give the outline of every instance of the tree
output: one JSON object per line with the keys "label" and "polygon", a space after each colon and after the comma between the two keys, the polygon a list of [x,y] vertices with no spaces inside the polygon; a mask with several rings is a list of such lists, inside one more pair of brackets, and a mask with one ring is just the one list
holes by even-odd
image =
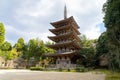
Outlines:
{"label": "tree", "polygon": [[25,44],[23,38],[19,38],[18,42],[14,45],[14,47],[17,51],[17,52],[21,53],[19,55],[19,57],[25,60],[27,60],[27,67],[30,67],[30,63],[31,65],[33,62],[31,63],[32,60],[30,59],[34,59],[35,62],[33,63],[36,64],[39,62],[39,61],[44,59],[45,58],[44,54],[47,53],[51,52],[52,54],[53,52],[53,50],[49,48],[46,47],[43,41],[37,38],[35,39],[30,39],[28,43]]}
{"label": "tree", "polygon": [[98,57],[102,56],[100,55],[108,54],[109,50],[108,51],[108,46],[107,45],[108,41],[107,37],[106,32],[105,32],[101,34],[98,40],[96,47],[96,56]]}
{"label": "tree", "polygon": [[10,64],[6,61],[11,60],[15,58],[17,58],[18,53],[17,52],[14,48],[13,50],[12,47],[11,43],[10,43],[6,41],[6,42],[3,43],[0,51],[0,56],[3,56],[1,57],[5,59],[5,64]]}
{"label": "tree", "polygon": [[8,58],[8,59],[12,60],[10,59],[16,59],[18,57],[18,53],[16,49],[14,47],[10,52]]}
{"label": "tree", "polygon": [[11,43],[10,43],[6,41],[6,42],[3,43],[1,49],[3,51],[9,51],[13,48],[12,47]]}
{"label": "tree", "polygon": [[[100,36],[96,45],[96,54],[95,57],[96,57],[96,65],[97,67],[101,67],[102,64],[102,67],[108,67],[108,59],[110,56],[109,56],[109,50],[107,44],[108,44],[108,39],[107,39],[107,35],[106,32],[103,32]],[[104,63],[101,64],[101,61],[104,60]],[[104,64],[105,63],[105,64]]]}
{"label": "tree", "polygon": [[95,51],[93,47],[88,47],[90,48],[83,48],[80,50],[80,54],[84,56],[85,58],[84,57],[81,61],[80,59],[81,64],[82,64],[87,67],[95,67]]}
{"label": "tree", "polygon": [[37,64],[40,60],[41,59],[45,56],[42,55],[45,54],[47,49],[46,48],[44,43],[41,39],[40,41],[37,37],[37,39],[30,39],[28,43],[26,44],[25,45],[23,49],[23,52],[21,56],[22,58],[27,60],[28,64],[26,65],[29,65],[27,67],[31,66],[29,64],[33,64],[30,62],[32,61],[30,60],[34,58],[35,63],[34,64]]}
{"label": "tree", "polygon": [[14,49],[15,47],[18,52],[22,52],[25,45],[24,40],[23,38],[19,38],[17,42],[14,46]]}
{"label": "tree", "polygon": [[18,57],[18,53],[16,49],[13,48],[11,51],[5,51],[3,52],[5,60],[7,61],[8,60],[16,59]]}
{"label": "tree", "polygon": [[0,47],[1,45],[4,41],[5,37],[5,31],[3,23],[0,23]]}
{"label": "tree", "polygon": [[94,47],[96,45],[97,39],[92,39],[94,40],[90,39],[86,39],[88,38],[84,35],[82,35],[80,36],[81,42],[80,44],[85,48]]}
{"label": "tree", "polygon": [[82,45],[82,49],[80,50],[80,54],[86,57],[82,60],[80,60],[81,64],[82,64],[87,67],[91,67],[95,66],[95,54],[96,50],[95,49],[96,45],[95,47],[97,40],[96,39],[94,40],[87,39],[85,35],[81,35],[83,36],[80,36],[81,42],[80,44]]}
{"label": "tree", "polygon": [[35,57],[35,59],[39,60],[41,58],[39,57],[44,57],[45,52],[46,53],[53,52],[53,50],[49,48],[47,48],[42,40],[36,39],[33,39],[29,40],[28,44],[28,48],[29,56],[31,57]]}
{"label": "tree", "polygon": [[105,12],[104,20],[105,26],[107,29],[106,34],[107,32],[108,41],[109,55],[110,55],[109,62],[110,62],[109,64],[112,70],[116,71],[116,70],[120,71],[120,24],[119,26],[120,22],[120,0],[106,0],[108,1],[104,4],[103,9],[104,14]]}

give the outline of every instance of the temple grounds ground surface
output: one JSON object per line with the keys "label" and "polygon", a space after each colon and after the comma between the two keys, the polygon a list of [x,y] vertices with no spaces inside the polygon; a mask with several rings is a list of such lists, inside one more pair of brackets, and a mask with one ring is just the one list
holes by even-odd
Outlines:
{"label": "temple grounds ground surface", "polygon": [[105,74],[101,73],[97,74],[93,72],[78,73],[76,72],[51,72],[37,71],[23,70],[0,70],[0,80],[104,80],[105,78]]}

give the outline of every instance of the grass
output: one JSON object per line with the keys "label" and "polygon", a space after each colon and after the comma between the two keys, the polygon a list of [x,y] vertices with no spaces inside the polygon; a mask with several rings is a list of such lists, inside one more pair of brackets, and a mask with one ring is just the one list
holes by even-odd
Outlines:
{"label": "grass", "polygon": [[105,80],[120,80],[120,73],[116,72],[114,72],[104,69],[97,69],[93,71],[96,73],[102,73],[106,74]]}
{"label": "grass", "polygon": [[113,72],[115,73],[111,73],[107,74],[106,79],[107,80],[120,80],[120,73],[119,73]]}

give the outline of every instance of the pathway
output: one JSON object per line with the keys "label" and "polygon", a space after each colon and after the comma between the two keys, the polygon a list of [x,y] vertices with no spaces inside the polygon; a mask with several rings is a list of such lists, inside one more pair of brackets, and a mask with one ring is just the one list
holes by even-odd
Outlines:
{"label": "pathway", "polygon": [[69,72],[49,72],[37,71],[23,70],[0,70],[0,80],[104,80],[105,78],[105,74],[97,74],[90,72],[83,73]]}

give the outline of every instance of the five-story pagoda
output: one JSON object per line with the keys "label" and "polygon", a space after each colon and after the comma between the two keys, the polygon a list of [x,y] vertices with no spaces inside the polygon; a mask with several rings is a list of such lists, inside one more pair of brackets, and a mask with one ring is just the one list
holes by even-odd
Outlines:
{"label": "five-story pagoda", "polygon": [[73,17],[74,16],[72,16],[68,18],[67,19],[67,14],[66,7],[65,5],[64,14],[64,19],[56,22],[52,22],[51,25],[55,28],[53,29],[49,29],[49,31],[50,31],[54,34],[56,35],[54,36],[47,37],[50,39],[54,42],[56,43],[51,45],[46,45],[49,47],[55,50],[55,54],[47,54],[48,57],[53,57],[55,59],[56,65],[55,67],[58,68],[62,68],[64,69],[67,68],[65,69],[70,68],[74,68],[76,65],[76,60],[81,57],[80,56],[78,53],[78,50],[82,49],[81,48],[79,44],[80,40],[81,39],[77,36],[80,35],[80,32],[78,31],[79,27],[77,23],[75,21]]}

